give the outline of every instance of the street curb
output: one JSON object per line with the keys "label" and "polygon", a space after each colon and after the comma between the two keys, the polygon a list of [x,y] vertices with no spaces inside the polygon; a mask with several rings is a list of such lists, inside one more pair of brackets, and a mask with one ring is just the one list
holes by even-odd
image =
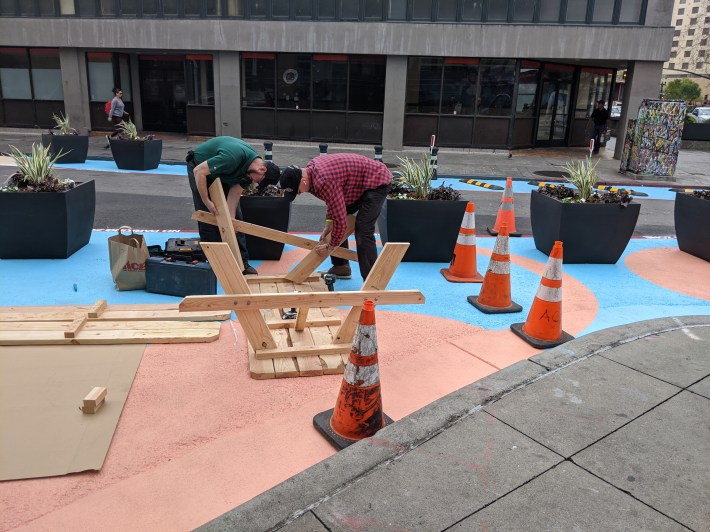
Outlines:
{"label": "street curb", "polygon": [[198,528],[202,532],[213,532],[231,530],[258,532],[277,529],[289,523],[359,480],[376,468],[383,467],[467,417],[505,396],[565,367],[623,344],[648,336],[674,330],[710,326],[710,316],[683,316],[648,320],[607,329],[584,336],[503,369],[443,397],[378,432],[375,437],[365,439],[339,452]]}

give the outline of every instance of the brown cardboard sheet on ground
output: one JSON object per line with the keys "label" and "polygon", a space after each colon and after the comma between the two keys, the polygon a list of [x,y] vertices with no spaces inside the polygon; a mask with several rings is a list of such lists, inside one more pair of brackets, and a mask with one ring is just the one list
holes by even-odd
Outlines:
{"label": "brown cardboard sheet on ground", "polygon": [[[89,470],[99,470],[103,464],[122,410],[146,346],[141,344],[125,345],[59,346],[0,346],[0,481],[5,480],[54,476]],[[84,397],[95,387],[107,387],[107,393],[104,405],[94,414],[84,414],[80,410]]]}

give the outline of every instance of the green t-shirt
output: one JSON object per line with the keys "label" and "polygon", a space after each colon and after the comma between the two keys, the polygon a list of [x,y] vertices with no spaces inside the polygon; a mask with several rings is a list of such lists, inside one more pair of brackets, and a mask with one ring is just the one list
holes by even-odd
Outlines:
{"label": "green t-shirt", "polygon": [[208,140],[194,149],[194,165],[207,161],[210,172],[209,180],[220,178],[223,183],[232,185],[236,184],[246,188],[253,182],[247,175],[247,171],[251,163],[259,156],[249,144],[237,138],[226,136],[220,136]]}

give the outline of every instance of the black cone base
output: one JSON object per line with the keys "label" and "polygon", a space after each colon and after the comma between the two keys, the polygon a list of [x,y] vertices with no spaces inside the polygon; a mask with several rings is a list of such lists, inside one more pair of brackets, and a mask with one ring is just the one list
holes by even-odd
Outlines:
{"label": "black cone base", "polygon": [[522,312],[522,307],[516,303],[511,301],[511,305],[504,307],[492,307],[478,302],[478,296],[468,296],[467,301],[472,305],[482,312],[489,314],[514,313]]}
{"label": "black cone base", "polygon": [[[314,416],[313,423],[315,427],[336,449],[341,450],[361,440],[352,440],[341,436],[336,433],[333,430],[330,424],[334,409],[330,409]],[[395,422],[390,417],[384,414],[385,426]]]}
{"label": "black cone base", "polygon": [[563,331],[560,339],[552,341],[541,340],[532,337],[525,333],[522,329],[525,323],[515,323],[510,325],[511,330],[517,335],[535,348],[544,349],[555,347],[574,339],[574,337]]}
{"label": "black cone base", "polygon": [[[495,231],[489,227],[486,228],[486,229],[490,236],[498,236],[499,232]],[[512,232],[514,233],[509,233],[508,237],[521,237],[522,235],[523,234],[516,232]]]}

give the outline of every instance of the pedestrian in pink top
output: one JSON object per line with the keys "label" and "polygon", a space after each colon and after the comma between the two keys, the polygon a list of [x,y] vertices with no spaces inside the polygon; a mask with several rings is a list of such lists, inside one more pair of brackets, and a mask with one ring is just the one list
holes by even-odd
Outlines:
{"label": "pedestrian in pink top", "polygon": [[[355,216],[355,237],[361,276],[365,280],[377,258],[376,240],[374,235],[376,222],[391,186],[392,174],[383,163],[357,154],[331,154],[316,157],[303,169],[293,166],[286,168],[281,174],[280,187],[286,190],[285,196],[293,200],[298,193],[309,192],[326,203],[327,211],[325,227],[315,250],[323,257],[327,256],[339,245],[345,248],[349,247],[345,235],[348,216]],[[351,279],[351,267],[346,260],[332,257],[333,266],[328,272],[340,279]]]}

